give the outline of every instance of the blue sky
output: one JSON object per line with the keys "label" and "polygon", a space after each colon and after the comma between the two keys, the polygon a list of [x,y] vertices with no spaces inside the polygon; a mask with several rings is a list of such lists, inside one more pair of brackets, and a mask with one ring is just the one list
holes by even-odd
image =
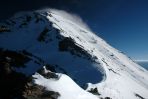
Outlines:
{"label": "blue sky", "polygon": [[138,60],[148,60],[148,0],[10,0],[2,0],[0,4],[0,13],[1,11],[0,20],[1,20],[5,19],[20,11],[33,10],[34,10],[47,7],[52,8],[62,9],[72,13],[74,13],[80,16],[90,27],[90,28],[111,45],[119,50],[123,51],[125,53],[132,58]]}
{"label": "blue sky", "polygon": [[90,14],[93,16],[89,16],[89,18],[85,20],[94,32],[95,32],[101,37],[114,47],[122,51],[132,58],[138,60],[148,60],[148,1],[144,0],[134,0],[136,1],[128,0],[120,0],[112,2],[106,2],[109,0],[102,0],[101,5],[99,1],[93,5],[93,7],[92,11],[94,11],[94,14]]}

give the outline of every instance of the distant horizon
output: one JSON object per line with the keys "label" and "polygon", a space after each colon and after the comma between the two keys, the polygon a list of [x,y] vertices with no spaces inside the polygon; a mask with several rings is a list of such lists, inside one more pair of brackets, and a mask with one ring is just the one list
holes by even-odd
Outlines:
{"label": "distant horizon", "polygon": [[148,62],[148,60],[144,60],[140,59],[141,60],[133,60],[136,62]]}

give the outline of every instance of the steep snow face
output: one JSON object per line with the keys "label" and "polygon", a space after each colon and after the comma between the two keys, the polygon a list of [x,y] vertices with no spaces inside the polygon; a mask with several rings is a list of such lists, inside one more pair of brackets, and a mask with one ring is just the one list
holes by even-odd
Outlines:
{"label": "steep snow face", "polygon": [[[112,47],[99,37],[90,31],[82,27],[62,16],[62,14],[51,10],[47,12],[42,11],[40,12],[33,12],[22,14],[17,15],[7,21],[1,25],[0,32],[0,47],[2,51],[8,50],[15,51],[28,57],[31,61],[24,62],[25,67],[19,67],[21,68],[14,67],[17,71],[22,72],[29,75],[35,72],[43,65],[47,65],[55,72],[60,72],[64,73],[68,75],[77,83],[81,86],[86,85],[84,84],[89,83],[87,90],[89,90],[92,88],[97,88],[99,92],[101,97],[110,97],[114,99],[134,99],[139,98],[143,99],[148,97],[148,71],[147,71],[135,63],[121,52],[117,50]],[[68,79],[63,83],[74,82],[64,75],[61,79]],[[60,80],[59,82],[53,84],[56,86],[56,84],[59,89]],[[40,79],[46,80],[39,75],[35,75]],[[47,89],[52,86],[45,85]],[[3,55],[6,56],[11,58],[11,55]],[[63,98],[65,99],[69,99],[68,96]],[[98,83],[101,79],[102,83]],[[76,92],[77,88],[73,90]],[[96,99],[94,98],[88,98],[91,99]],[[70,99],[75,99],[74,97]]]}
{"label": "steep snow face", "polygon": [[[25,62],[25,68],[21,67],[22,68],[15,68],[17,71],[22,72],[28,75],[29,75],[37,71],[41,66],[46,65],[50,65],[51,68],[56,72],[61,72],[66,74],[73,78],[81,87],[84,87],[86,83],[90,82],[92,83],[96,83],[102,80],[103,78],[103,73],[102,73],[97,69],[96,64],[99,65],[99,63],[95,61],[95,56],[90,54],[88,50],[83,49],[83,46],[79,45],[78,44],[72,37],[72,36],[64,35],[61,33],[67,32],[62,30],[62,28],[56,28],[56,23],[51,21],[46,17],[48,13],[44,14],[37,13],[33,13],[21,14],[17,15],[13,18],[8,20],[3,27],[11,29],[10,30],[10,32],[4,32],[0,35],[1,41],[0,47],[2,48],[3,52],[7,52],[4,50],[16,51],[20,54],[22,54],[27,57],[30,58],[30,61]],[[51,14],[47,16],[52,18],[55,19],[54,18]],[[14,58],[10,54],[9,57]],[[55,20],[58,21],[56,18]]]}

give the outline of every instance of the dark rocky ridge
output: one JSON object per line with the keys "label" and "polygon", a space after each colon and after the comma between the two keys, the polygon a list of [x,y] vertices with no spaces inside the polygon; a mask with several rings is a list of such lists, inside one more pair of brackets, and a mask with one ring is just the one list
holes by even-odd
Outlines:
{"label": "dark rocky ridge", "polygon": [[[47,91],[44,87],[37,85],[33,83],[33,78],[30,76],[28,76],[28,77],[21,73],[19,73],[13,70],[8,60],[7,62],[5,61],[1,61],[0,64],[0,99],[17,99],[15,98],[20,99],[56,99],[61,95],[57,92],[51,91]],[[53,73],[48,73],[46,75],[43,71],[43,69],[38,70],[40,71],[39,73],[46,78],[50,79],[51,78],[56,78],[57,80],[57,76]]]}

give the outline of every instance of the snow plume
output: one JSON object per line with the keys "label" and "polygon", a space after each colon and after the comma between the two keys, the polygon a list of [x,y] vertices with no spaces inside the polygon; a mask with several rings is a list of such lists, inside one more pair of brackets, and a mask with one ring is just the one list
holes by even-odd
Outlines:
{"label": "snow plume", "polygon": [[76,14],[70,13],[63,10],[54,9],[48,8],[44,9],[38,10],[38,12],[51,12],[63,17],[71,21],[76,24],[77,24],[81,27],[87,29],[88,31],[92,31],[91,30],[87,24]]}

